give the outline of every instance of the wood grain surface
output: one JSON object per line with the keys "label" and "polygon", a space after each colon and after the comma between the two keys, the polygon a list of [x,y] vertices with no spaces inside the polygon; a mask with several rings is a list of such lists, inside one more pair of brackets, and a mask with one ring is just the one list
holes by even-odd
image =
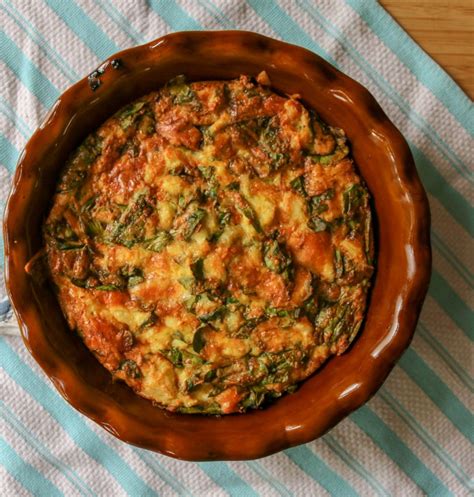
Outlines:
{"label": "wood grain surface", "polygon": [[381,4],[420,46],[457,82],[470,98],[474,99],[474,0],[380,0]]}

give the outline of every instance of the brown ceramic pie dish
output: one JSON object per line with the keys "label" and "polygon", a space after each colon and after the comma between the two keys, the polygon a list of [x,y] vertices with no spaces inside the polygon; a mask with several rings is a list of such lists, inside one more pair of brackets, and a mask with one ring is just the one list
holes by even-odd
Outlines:
{"label": "brown ceramic pie dish", "polygon": [[[5,216],[6,282],[26,346],[60,392],[71,405],[124,441],[174,457],[190,460],[223,460],[254,459],[319,437],[372,396],[381,385],[411,340],[429,281],[431,262],[428,203],[407,144],[367,90],[309,51],[252,33],[231,31],[227,32],[186,32],[169,35],[148,44],[121,52],[106,61],[92,79],[83,79],[65,92],[27,144],[19,162]],[[328,124],[344,128],[351,145],[353,157],[372,194],[376,221],[377,265],[365,325],[355,343],[347,353],[331,360],[293,394],[283,397],[267,408],[245,414],[220,417],[170,413],[154,406],[121,383],[115,383],[75,334],[68,329],[52,289],[45,283],[25,274],[24,266],[41,247],[41,225],[49,207],[60,169],[69,154],[92,131],[114,112],[128,102],[159,87],[178,74],[185,74],[189,80],[228,79],[244,74],[256,75],[263,70],[267,72],[275,89],[288,94],[299,93],[307,105],[315,109]]]}

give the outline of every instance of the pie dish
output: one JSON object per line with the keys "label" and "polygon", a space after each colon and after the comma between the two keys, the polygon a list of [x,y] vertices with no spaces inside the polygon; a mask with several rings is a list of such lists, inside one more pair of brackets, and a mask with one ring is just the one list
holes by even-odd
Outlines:
{"label": "pie dish", "polygon": [[[253,459],[311,440],[321,435],[374,394],[411,340],[429,279],[431,261],[428,204],[406,143],[369,93],[358,84],[307,50],[251,33],[232,32],[188,32],[169,35],[143,46],[124,51],[112,57],[90,75],[65,92],[28,143],[20,159],[7,207],[4,226],[7,286],[27,347],[64,397],[76,408],[124,441],[187,460]],[[315,375],[304,382],[300,389],[262,410],[222,417],[169,413],[140,398],[119,381],[114,383],[77,337],[70,333],[50,285],[39,275],[25,273],[25,266],[42,245],[41,226],[49,210],[60,170],[69,155],[85,138],[114,112],[133,100],[161,87],[172,78],[184,73],[190,81],[231,79],[243,74],[255,76],[263,70],[269,77],[273,88],[282,94],[297,95],[328,124],[345,129],[355,162],[372,195],[375,227],[376,272],[362,334],[347,353],[330,361]]]}

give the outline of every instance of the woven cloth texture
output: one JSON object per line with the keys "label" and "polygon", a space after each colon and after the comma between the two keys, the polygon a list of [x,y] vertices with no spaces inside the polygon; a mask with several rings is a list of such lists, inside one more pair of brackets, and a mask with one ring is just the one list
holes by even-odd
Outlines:
{"label": "woven cloth texture", "polygon": [[401,29],[380,5],[371,1],[345,0],[312,1],[308,0],[196,0],[113,0],[4,0],[0,5],[0,200],[3,210],[21,149],[65,88],[96,68],[102,60],[121,49],[147,42],[167,33],[181,30],[222,29],[247,29],[308,48],[368,88],[407,139],[429,198],[432,216],[433,273],[430,287],[413,342],[378,393],[364,406],[318,440],[256,461],[195,463],[182,462],[124,444],[70,407],[59,395],[24,347],[3,286],[0,280],[0,496],[175,496],[346,496],[468,496],[472,490],[473,460],[472,378],[473,288],[473,110],[471,101],[444,72]]}

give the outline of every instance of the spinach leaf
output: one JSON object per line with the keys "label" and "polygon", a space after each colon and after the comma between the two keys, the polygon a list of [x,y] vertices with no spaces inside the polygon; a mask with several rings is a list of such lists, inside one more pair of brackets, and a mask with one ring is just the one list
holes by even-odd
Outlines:
{"label": "spinach leaf", "polygon": [[160,231],[152,238],[144,241],[143,247],[148,250],[156,252],[161,252],[172,240],[171,234],[165,231]]}
{"label": "spinach leaf", "polygon": [[193,337],[193,341],[192,345],[195,352],[200,353],[203,348],[205,347],[206,343],[205,337],[204,335],[205,327],[199,327],[195,332]]}
{"label": "spinach leaf", "polygon": [[187,224],[183,233],[183,237],[185,241],[189,241],[191,238],[194,232],[197,228],[206,215],[206,211],[202,208],[198,208],[191,213],[187,219]]}

